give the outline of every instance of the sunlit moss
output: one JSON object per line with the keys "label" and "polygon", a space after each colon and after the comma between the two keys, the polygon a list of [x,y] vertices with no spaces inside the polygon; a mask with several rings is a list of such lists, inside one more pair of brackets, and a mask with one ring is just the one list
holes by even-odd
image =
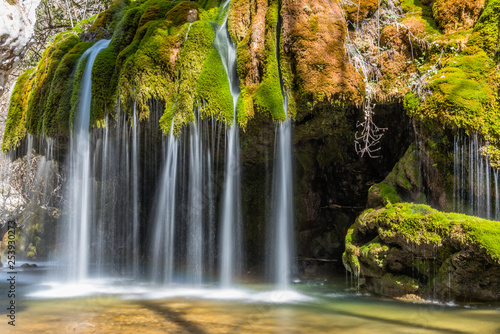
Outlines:
{"label": "sunlit moss", "polygon": [[497,141],[500,137],[500,116],[497,111],[496,88],[497,76],[494,63],[483,50],[469,50],[459,56],[449,59],[443,68],[434,75],[429,82],[428,86],[432,93],[426,100],[417,107],[415,98],[410,96],[406,98],[407,110],[412,116],[416,116],[426,121],[431,121],[437,126],[458,127],[471,132],[479,132],[489,139]]}
{"label": "sunlit moss", "polygon": [[67,135],[69,128],[69,116],[71,108],[70,100],[76,63],[85,50],[87,50],[92,44],[91,42],[77,43],[62,59],[55,72],[50,89],[49,96],[45,109],[43,120],[43,133],[51,137],[61,135]]}
{"label": "sunlit moss", "polygon": [[275,121],[284,120],[286,117],[283,105],[283,99],[279,74],[279,70],[277,56],[277,45],[276,41],[277,35],[278,5],[277,1],[273,1],[270,5],[266,14],[265,54],[264,73],[263,78],[261,83],[255,92],[254,99],[255,109],[259,112],[264,112],[270,114]]}
{"label": "sunlit moss", "polygon": [[500,0],[488,0],[486,6],[474,28],[473,32],[469,39],[468,44],[471,46],[477,46],[482,48],[491,57],[498,57],[500,38]]}
{"label": "sunlit moss", "polygon": [[204,113],[209,116],[218,116],[222,119],[231,122],[234,117],[234,108],[233,99],[229,87],[228,77],[221,59],[217,50],[213,46],[209,52],[209,53],[198,81],[197,94],[204,102],[203,109]]}
{"label": "sunlit moss", "polygon": [[114,90],[112,86],[110,86],[115,68],[117,55],[112,48],[103,49],[97,56],[92,67],[92,98],[90,120],[90,124],[95,124],[103,120],[109,110],[108,108],[114,106],[113,92]]}
{"label": "sunlit moss", "polygon": [[[186,24],[184,37],[186,35],[182,48],[179,53],[173,72],[175,76],[176,88],[177,94],[170,99],[167,104],[172,106],[167,108],[163,116],[159,122],[165,134],[169,132],[172,119],[175,118],[175,134],[185,125],[194,120],[193,113],[195,106],[202,104],[207,105],[211,102],[204,96],[199,95],[198,88],[202,82],[201,75],[209,65],[210,52],[214,36],[214,32],[210,23],[203,21],[198,21],[193,23],[190,27]],[[217,117],[218,112],[207,108],[203,108],[204,113],[214,112],[212,116]]]}
{"label": "sunlit moss", "polygon": [[46,49],[36,69],[35,87],[30,94],[26,116],[26,127],[28,132],[34,134],[41,134],[46,104],[49,98],[52,81],[59,64],[63,57],[79,42],[79,38],[72,34],[60,34],[55,39],[51,46]]}
{"label": "sunlit moss", "polygon": [[2,146],[2,150],[5,152],[10,150],[18,146],[23,138],[26,136],[26,122],[25,120],[28,103],[28,97],[33,85],[35,76],[34,75],[34,69],[29,69],[20,76],[17,80],[11,96],[9,105]]}

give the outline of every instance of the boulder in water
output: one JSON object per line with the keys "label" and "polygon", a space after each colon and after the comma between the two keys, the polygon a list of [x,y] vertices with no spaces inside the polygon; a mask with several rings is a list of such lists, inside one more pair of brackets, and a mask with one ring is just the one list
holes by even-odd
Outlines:
{"label": "boulder in water", "polygon": [[443,300],[459,300],[496,301],[500,300],[500,247],[498,243],[500,239],[500,222],[486,220],[461,214],[440,212],[426,205],[417,205],[409,203],[399,203],[394,205],[390,204],[383,208],[374,210],[370,209],[361,214],[346,236],[346,250],[343,256],[344,267],[359,278],[359,284],[371,292],[381,295],[393,297],[402,297],[409,294],[424,298]]}

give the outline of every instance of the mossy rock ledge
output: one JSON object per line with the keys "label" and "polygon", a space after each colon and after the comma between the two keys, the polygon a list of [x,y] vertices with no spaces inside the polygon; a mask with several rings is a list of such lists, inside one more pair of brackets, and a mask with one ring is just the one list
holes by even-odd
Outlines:
{"label": "mossy rock ledge", "polygon": [[497,241],[500,237],[500,222],[491,221],[461,214],[440,212],[426,205],[419,205],[407,203],[388,204],[385,208],[367,210],[361,214],[348,232],[346,238],[346,250],[343,256],[343,262],[346,269],[358,278],[360,286],[375,294],[392,297],[403,297],[407,295],[415,295],[427,299],[446,301],[500,301],[500,247]]}

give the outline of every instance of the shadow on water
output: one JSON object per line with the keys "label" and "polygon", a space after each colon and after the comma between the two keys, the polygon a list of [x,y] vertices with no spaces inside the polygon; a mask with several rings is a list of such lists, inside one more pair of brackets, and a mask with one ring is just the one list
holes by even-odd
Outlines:
{"label": "shadow on water", "polygon": [[417,324],[405,321],[380,317],[363,314],[358,314],[353,312],[333,310],[332,312],[336,314],[363,319],[363,320],[379,322],[385,324],[389,324],[408,327],[410,328],[430,330],[436,331],[444,333],[457,334],[462,334],[470,332],[443,328],[425,325],[421,324]]}
{"label": "shadow on water", "polygon": [[188,333],[202,334],[207,333],[201,328],[196,324],[192,322],[185,319],[185,313],[183,312],[175,311],[163,305],[157,303],[151,302],[142,302],[141,305],[146,308],[156,313],[168,321],[171,321],[183,328],[184,331]]}

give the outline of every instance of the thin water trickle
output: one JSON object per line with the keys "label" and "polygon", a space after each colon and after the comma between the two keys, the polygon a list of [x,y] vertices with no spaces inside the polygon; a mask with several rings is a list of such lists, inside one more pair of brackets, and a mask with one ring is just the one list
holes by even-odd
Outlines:
{"label": "thin water trickle", "polygon": [[169,284],[173,283],[175,245],[174,243],[175,237],[176,193],[179,144],[173,133],[173,123],[172,123],[169,136],[164,145],[164,149],[165,163],[160,183],[158,201],[154,218],[155,226],[153,242],[153,250],[152,277],[154,282],[160,282],[165,284]]}
{"label": "thin water trickle", "polygon": [[[291,280],[291,269],[293,242],[293,185],[292,172],[291,121],[287,116],[286,121],[277,124],[277,128],[275,146],[275,163],[273,181],[273,218],[275,228],[273,246],[275,271],[274,269],[275,280],[279,289],[285,290],[289,288]],[[284,95],[284,108],[288,117],[288,99]]]}
{"label": "thin water trickle", "polygon": [[[453,205],[454,211],[489,219],[499,219],[499,211],[498,174],[498,170],[492,170],[489,158],[484,156],[481,151],[483,143],[477,134],[470,136],[460,135],[456,135],[454,139],[454,164],[453,169],[454,173],[453,182]],[[492,197],[494,191],[494,199]]]}
{"label": "thin water trickle", "polygon": [[132,253],[132,271],[133,275],[137,275],[139,272],[139,254],[140,250],[139,225],[139,174],[139,146],[138,142],[139,132],[139,117],[136,108],[136,103],[134,103],[133,113],[132,136],[132,175],[131,179],[132,185]]}
{"label": "thin water trickle", "polygon": [[199,117],[199,112],[197,108],[195,111],[195,122],[190,125],[189,140],[189,162],[188,195],[189,201],[188,212],[188,229],[187,252],[187,272],[190,283],[196,286],[202,285],[203,277],[203,244],[204,240],[203,231],[203,187],[205,183],[203,169],[204,171],[203,156],[204,148],[201,141],[201,123]]}

